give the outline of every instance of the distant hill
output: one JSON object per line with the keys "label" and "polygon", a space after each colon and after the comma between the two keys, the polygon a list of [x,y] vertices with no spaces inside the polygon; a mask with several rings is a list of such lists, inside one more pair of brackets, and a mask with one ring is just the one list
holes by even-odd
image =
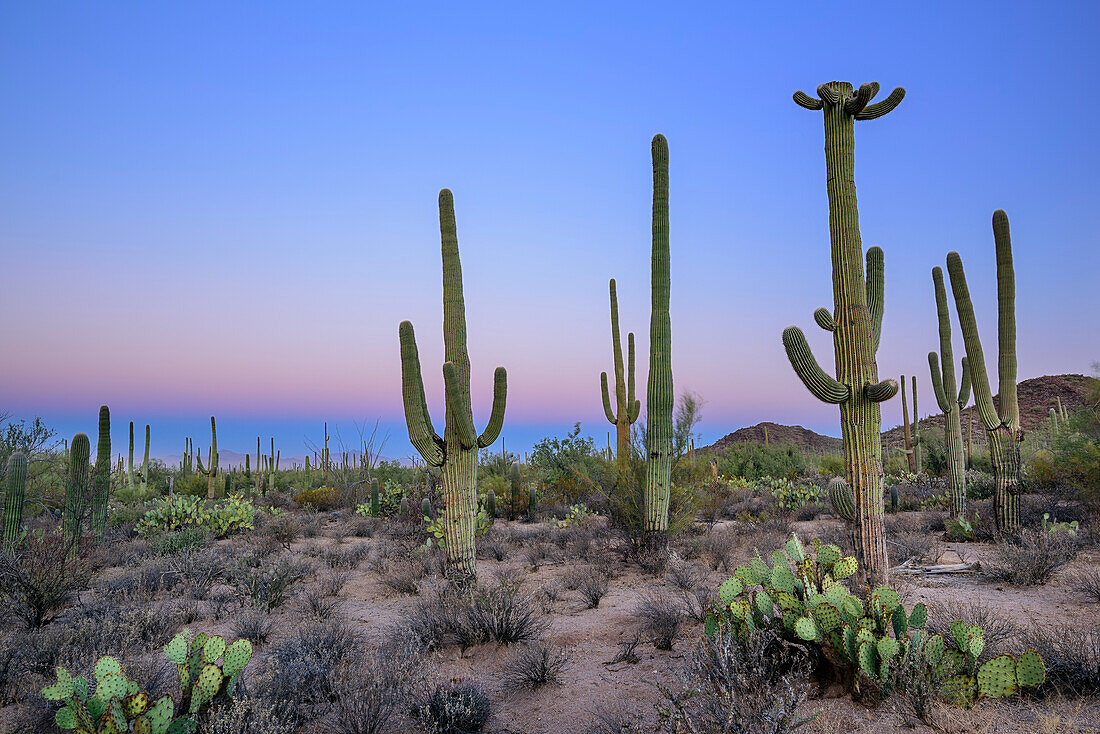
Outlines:
{"label": "distant hill", "polygon": [[[1090,378],[1080,374],[1065,374],[1032,378],[1018,383],[1017,388],[1022,428],[1027,431],[1043,426],[1049,418],[1049,409],[1055,407],[1059,397],[1067,411],[1072,411],[1084,405]],[[788,426],[767,421],[752,426],[741,428],[716,441],[710,448],[720,451],[734,444],[750,442],[765,444],[765,429],[769,445],[794,445],[805,453],[826,452],[840,452],[842,444],[841,439],[820,434],[800,426]],[[925,415],[930,407],[937,413],[919,420],[922,431],[943,431],[944,419],[938,408],[928,379],[918,380],[918,406]],[[884,444],[891,447],[904,446],[904,428],[900,425],[883,432]],[[984,431],[974,410],[975,435],[984,438]],[[964,433],[966,426],[968,407],[963,417]],[[993,400],[999,406],[999,394]],[[973,407],[973,396],[969,404]]]}

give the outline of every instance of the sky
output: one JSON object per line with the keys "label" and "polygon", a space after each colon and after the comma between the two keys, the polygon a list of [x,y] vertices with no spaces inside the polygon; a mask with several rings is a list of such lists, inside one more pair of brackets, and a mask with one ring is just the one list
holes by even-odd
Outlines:
{"label": "sky", "polygon": [[[648,347],[652,135],[664,133],[670,146],[673,366],[676,391],[692,390],[705,400],[700,440],[705,444],[741,426],[772,420],[839,435],[839,411],[814,399],[794,375],[780,342],[783,327],[801,325],[826,370],[832,366],[832,342],[811,320],[815,307],[832,306],[822,116],[795,106],[790,95],[833,79],[906,87],[904,103],[886,117],[856,124],[856,175],[863,242],[886,253],[886,309],[878,361],[881,375],[918,374],[921,414],[935,413],[926,355],[938,346],[931,271],[954,248],[963,256],[988,359],[997,347],[992,211],[1003,207],[1011,219],[1016,270],[1019,377],[1086,371],[1100,356],[1100,138],[1096,136],[1099,5],[1091,2],[903,3],[90,3],[4,3],[0,15],[0,391],[0,408],[22,417],[43,416],[64,435],[95,432],[98,405],[111,405],[115,448],[125,445],[127,421],[152,424],[153,455],[179,454],[186,436],[207,447],[210,415],[218,416],[220,448],[241,451],[272,435],[286,456],[320,439],[324,420],[354,445],[356,424],[380,422],[388,457],[411,455],[401,405],[397,323],[415,323],[431,415],[443,432],[441,280],[437,196],[443,186],[453,190],[465,283],[475,425],[488,421],[494,366],[509,369],[506,447],[523,451],[542,436],[565,434],[576,420],[601,443],[611,427],[603,416],[598,375],[612,367],[607,280],[617,278],[622,329],[638,334],[638,393],[644,397]],[[886,427],[901,422],[900,399],[882,409]]]}

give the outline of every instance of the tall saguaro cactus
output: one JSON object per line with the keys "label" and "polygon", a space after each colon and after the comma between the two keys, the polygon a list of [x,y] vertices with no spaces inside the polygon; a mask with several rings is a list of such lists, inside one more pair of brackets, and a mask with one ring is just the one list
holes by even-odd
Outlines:
{"label": "tall saguaro cactus", "polygon": [[883,102],[868,104],[880,89],[877,83],[864,84],[856,92],[850,83],[833,81],[819,86],[817,100],[798,90],[793,101],[807,109],[824,111],[825,144],[834,305],[832,314],[820,307],[813,316],[820,327],[833,333],[837,379],[826,374],[814,358],[801,329],[792,326],[783,331],[783,342],[793,369],[814,396],[825,402],[839,405],[847,479],[852,488],[855,503],[852,533],[859,564],[872,583],[885,583],[889,575],[885,543],[880,403],[896,395],[899,386],[893,379],[879,381],[875,356],[879,345],[884,304],[883,250],[874,246],[866,252],[867,271],[865,280],[854,176],[854,121],[878,118],[894,109],[906,94],[899,86]]}
{"label": "tall saguaro cactus", "polygon": [[77,433],[72,440],[69,452],[69,463],[66,484],[66,494],[62,522],[67,541],[71,548],[75,548],[80,539],[82,522],[85,509],[85,499],[89,470],[90,441],[85,433]]}
{"label": "tall saguaro cactus", "polygon": [[929,352],[928,357],[932,384],[937,403],[945,417],[945,440],[952,516],[960,520],[965,514],[967,495],[965,477],[967,458],[963,444],[961,424],[961,414],[969,399],[970,389],[969,359],[964,356],[961,361],[962,369],[960,382],[956,393],[951,334],[950,317],[942,270],[937,266],[932,269],[939,328],[940,354]]}
{"label": "tall saguaro cactus", "polygon": [[628,333],[628,364],[625,375],[619,325],[616,281],[612,278],[609,283],[613,352],[615,376],[615,407],[613,411],[610,398],[607,372],[601,372],[601,384],[604,410],[608,421],[616,426],[616,458],[620,477],[626,477],[629,470],[631,425],[637,420],[640,410],[640,401],[635,399],[635,349],[633,332]]}
{"label": "tall saguaro cactus", "polygon": [[10,455],[7,465],[5,477],[6,491],[5,495],[3,528],[0,540],[5,544],[13,543],[18,540],[22,525],[22,511],[24,502],[28,468],[27,456],[18,450]]}
{"label": "tall saguaro cactus", "polygon": [[460,259],[452,193],[444,188],[439,195],[443,288],[445,361],[443,367],[446,401],[445,431],[442,438],[435,432],[427,407],[413,325],[408,321],[400,322],[399,331],[402,371],[402,394],[410,441],[429,466],[442,467],[444,504],[444,543],[448,564],[448,576],[460,582],[469,582],[476,578],[474,541],[478,509],[477,489],[478,449],[492,445],[503,426],[507,389],[507,373],[503,367],[497,367],[494,376],[494,394],[491,415],[484,431],[478,435],[474,426],[470,394],[470,365],[467,349],[465,312]]}
{"label": "tall saguaro cactus", "polygon": [[999,406],[994,403],[974,313],[961,258],[954,250],[947,255],[947,265],[970,368],[970,375],[979,416],[987,431],[995,479],[994,510],[997,529],[1002,532],[1011,531],[1019,526],[1019,487],[1021,430],[1017,394],[1016,326],[1015,319],[1015,282],[1008,217],[1003,210],[996,210],[992,221],[995,243],[998,292],[998,335],[999,349],[998,370]]}
{"label": "tall saguaro cactus", "polygon": [[92,500],[91,527],[93,536],[97,541],[102,538],[106,523],[107,507],[110,488],[111,461],[110,418],[109,408],[106,404],[100,407],[98,431],[97,456],[95,465],[94,486]]}
{"label": "tall saguaro cactus", "polygon": [[145,428],[145,442],[143,462],[139,475],[141,483],[135,484],[134,459],[134,424],[132,420],[129,425],[128,475],[128,483],[131,493],[139,490],[144,498],[148,488],[149,466],[150,432],[149,423]]}
{"label": "tall saguaro cactus", "polygon": [[198,453],[196,460],[198,474],[207,478],[207,495],[208,499],[214,499],[216,495],[216,488],[215,481],[218,473],[219,463],[215,417],[210,416],[212,439],[208,457],[208,467],[203,466],[201,458],[201,449]]}
{"label": "tall saguaro cactus", "polygon": [[673,439],[673,413],[674,397],[671,359],[669,217],[669,162],[667,139],[658,133],[652,140],[651,149],[653,173],[650,354],[647,389],[646,466],[643,531],[648,547],[663,551],[667,542],[668,517],[670,500]]}

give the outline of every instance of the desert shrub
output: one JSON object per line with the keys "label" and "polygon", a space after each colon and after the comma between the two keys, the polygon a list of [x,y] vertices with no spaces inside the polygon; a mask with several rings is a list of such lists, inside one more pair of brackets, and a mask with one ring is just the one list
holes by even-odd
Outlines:
{"label": "desert shrub", "polygon": [[824,477],[844,476],[846,470],[843,456],[838,454],[822,454],[819,459],[818,464],[818,473]]}
{"label": "desert shrub", "polygon": [[238,638],[248,639],[255,645],[259,646],[265,644],[271,635],[273,626],[268,613],[260,609],[247,608],[240,611],[236,616],[231,626],[234,635]]}
{"label": "desert shrub", "polygon": [[366,543],[358,543],[351,545],[325,548],[321,553],[321,559],[332,569],[345,569],[350,570],[356,568],[363,559],[367,557],[369,549]]}
{"label": "desert shrub", "polygon": [[1021,529],[1014,539],[997,541],[992,557],[985,565],[985,572],[989,577],[1019,586],[1032,586],[1046,583],[1054,574],[1077,556],[1077,540],[1063,533],[1047,533]]}
{"label": "desert shrub", "polygon": [[805,472],[806,464],[801,452],[793,445],[766,446],[756,443],[738,443],[730,446],[717,456],[718,471],[723,476],[757,480],[767,477],[780,477],[793,478],[801,475]]}
{"label": "desert shrub", "polygon": [[658,650],[671,650],[685,616],[685,611],[679,599],[663,591],[645,593],[634,612],[641,624],[641,630]]}
{"label": "desert shrub", "polygon": [[931,537],[923,533],[903,532],[890,535],[887,539],[887,547],[888,557],[891,565],[897,565],[911,559],[919,562],[929,559],[936,546],[936,541]]}
{"label": "desert shrub", "polygon": [[1053,435],[1050,448],[1038,451],[1026,467],[1026,477],[1030,485],[1037,488],[1074,493],[1083,500],[1094,501],[1100,499],[1100,426],[1100,409],[1094,404],[1075,412],[1064,428]]}
{"label": "desert shrub", "polygon": [[407,629],[420,640],[425,647],[436,647],[447,644],[458,644],[464,647],[492,641],[502,644],[529,642],[540,638],[549,624],[537,595],[524,592],[520,580],[500,575],[495,584],[468,589],[447,585],[422,596],[407,618]]}
{"label": "desert shrub", "polygon": [[32,531],[21,542],[0,550],[0,610],[6,611],[17,618],[28,628],[39,628],[53,621],[76,597],[79,592],[87,587],[93,568],[90,557],[81,552],[70,553],[72,546],[59,532]]}
{"label": "desert shrub", "polygon": [[600,601],[608,590],[609,582],[607,575],[592,566],[581,569],[575,569],[566,576],[565,581],[566,588],[578,591],[587,609],[593,609],[598,607]]}
{"label": "desert shrub", "polygon": [[205,528],[218,537],[224,537],[253,527],[255,509],[251,501],[236,493],[223,500],[209,501],[193,496],[176,494],[171,496],[155,500],[135,528],[139,534],[168,532],[186,528]]}
{"label": "desert shrub", "polygon": [[301,507],[309,507],[318,511],[327,511],[337,509],[344,504],[339,490],[334,487],[322,487],[314,489],[305,489],[294,495],[294,502]]}
{"label": "desert shrub", "polygon": [[229,705],[213,709],[203,721],[201,731],[205,734],[293,734],[297,728],[293,722],[280,715],[273,706],[259,698],[248,696],[236,696]]}
{"label": "desert shrub", "polygon": [[193,551],[179,554],[169,560],[167,568],[173,578],[184,584],[191,597],[197,599],[205,599],[215,584],[225,579],[227,559],[222,549],[207,551]]}
{"label": "desert shrub", "polygon": [[789,511],[799,510],[806,505],[819,502],[824,495],[824,490],[815,484],[804,481],[796,481],[786,478],[775,478],[768,477],[764,481],[769,492],[776,500],[778,506],[783,509]]}
{"label": "desert shrub", "polygon": [[593,438],[580,436],[580,423],[576,423],[570,433],[563,438],[551,437],[544,438],[533,446],[528,463],[545,489],[539,495],[545,494],[546,499],[570,505],[582,500],[589,490],[587,484],[581,477],[601,471],[603,462],[595,448]]}
{"label": "desert shrub", "polygon": [[335,699],[332,712],[325,724],[325,730],[331,734],[380,734],[394,730],[394,723],[413,709],[426,693],[426,683],[433,669],[415,641],[407,638],[398,637],[385,639],[382,644],[369,650],[362,659],[345,664],[335,677]]}
{"label": "desert shrub", "polygon": [[681,682],[679,690],[658,683],[664,700],[657,707],[669,732],[684,731],[714,733],[752,732],[756,734],[784,734],[797,729],[810,720],[800,715],[799,708],[806,699],[809,689],[806,679],[810,666],[804,654],[770,632],[762,630],[753,632],[744,644],[733,633],[720,632],[697,641],[680,674]]}
{"label": "desert shrub", "polygon": [[507,692],[514,692],[524,689],[536,689],[548,684],[560,683],[562,675],[571,663],[571,655],[568,649],[545,641],[541,641],[519,647],[503,667],[500,674],[502,688]]}
{"label": "desert shrub", "polygon": [[995,479],[993,475],[979,469],[968,469],[965,473],[966,486],[968,499],[988,499],[992,498],[995,490]]}
{"label": "desert shrub", "polygon": [[147,538],[150,549],[155,553],[162,556],[169,556],[194,549],[202,548],[209,542],[210,534],[205,528],[193,527],[160,534],[150,534]]}
{"label": "desert shrub", "polygon": [[336,618],[342,616],[343,608],[342,602],[337,598],[325,595],[319,590],[314,589],[307,592],[300,598],[300,609],[303,616],[320,621]]}
{"label": "desert shrub", "polygon": [[332,572],[322,577],[319,585],[319,589],[323,595],[334,597],[339,595],[350,578],[350,574],[346,572]]}
{"label": "desert shrub", "polygon": [[1100,603],[1100,570],[1093,568],[1078,572],[1072,580],[1072,588],[1090,601]]}
{"label": "desert shrub", "polygon": [[345,664],[353,661],[361,655],[363,648],[361,641],[344,621],[337,620],[306,625],[295,632],[292,636],[273,645],[264,671],[258,675],[254,687],[272,707],[280,719],[300,723],[321,717],[338,698],[338,681]]}
{"label": "desert shrub", "polygon": [[419,708],[419,717],[431,734],[471,734],[482,730],[491,715],[491,708],[489,699],[480,686],[474,683],[451,683],[438,686]]}
{"label": "desert shrub", "polygon": [[292,543],[297,539],[299,532],[299,525],[297,519],[291,515],[285,514],[273,518],[265,523],[263,530],[266,537],[273,538],[284,550],[289,550]]}
{"label": "desert shrub", "polygon": [[1020,631],[1019,636],[1020,642],[1025,649],[1034,649],[1040,653],[1046,667],[1046,680],[1040,691],[1054,690],[1067,695],[1094,695],[1100,691],[1100,633],[1094,630],[1083,630],[1079,627],[1045,623],[1032,625]]}
{"label": "desert shrub", "polygon": [[174,570],[172,561],[176,559],[152,558],[133,568],[121,569],[114,573],[97,579],[95,586],[96,590],[127,599],[147,600],[160,591],[174,589],[181,581],[181,576]]}
{"label": "desert shrub", "polygon": [[250,604],[257,608],[270,611],[282,605],[288,597],[291,587],[303,578],[309,573],[309,567],[301,563],[284,557],[269,565],[252,567],[243,564],[234,571],[229,581],[234,593],[242,604]]}

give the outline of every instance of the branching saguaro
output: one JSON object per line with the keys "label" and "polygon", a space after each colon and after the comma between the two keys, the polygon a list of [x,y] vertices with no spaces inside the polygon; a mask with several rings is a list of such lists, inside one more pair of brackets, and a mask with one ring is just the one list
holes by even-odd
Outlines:
{"label": "branching saguaro", "polygon": [[212,439],[208,457],[208,467],[203,466],[201,458],[201,448],[196,458],[197,468],[197,473],[207,478],[207,495],[208,499],[214,499],[216,496],[216,488],[215,483],[219,468],[219,454],[217,444],[217,439],[215,417],[211,415],[211,429]]}
{"label": "branching saguaro", "polygon": [[947,257],[947,266],[965,345],[975,400],[980,418],[987,431],[995,480],[994,509],[997,529],[1001,532],[1014,531],[1019,525],[1019,488],[1021,431],[1017,393],[1016,325],[1015,320],[1015,282],[1008,217],[1003,210],[996,210],[992,221],[995,243],[998,292],[998,321],[999,351],[998,368],[999,406],[994,403],[974,313],[961,258],[957,252],[951,251]]}
{"label": "branching saguaro", "polygon": [[970,389],[969,359],[964,356],[961,361],[962,369],[960,382],[956,390],[949,308],[941,268],[935,267],[932,271],[939,327],[940,354],[929,352],[928,357],[932,384],[937,403],[945,417],[945,441],[949,482],[949,493],[952,515],[959,520],[965,515],[967,494],[965,479],[967,459],[963,444],[961,424],[961,414],[969,399]]}
{"label": "branching saguaro", "polygon": [[633,332],[628,333],[628,365],[624,373],[624,365],[619,325],[616,281],[612,278],[609,283],[613,352],[615,379],[615,408],[612,407],[609,391],[608,376],[606,372],[601,373],[601,384],[604,410],[607,420],[616,426],[616,459],[620,477],[627,477],[629,470],[631,425],[637,420],[640,412],[640,401],[635,398],[635,348]]}
{"label": "branching saguaro", "polygon": [[474,426],[470,394],[470,365],[467,349],[465,312],[461,269],[452,193],[444,188],[438,196],[442,246],[445,361],[443,367],[446,401],[446,424],[443,438],[435,432],[427,407],[413,325],[408,321],[400,322],[399,331],[402,371],[402,394],[410,441],[429,466],[442,467],[444,504],[444,541],[450,578],[461,583],[470,583],[476,578],[475,561],[475,536],[478,512],[476,487],[478,466],[478,450],[489,446],[497,439],[503,424],[507,390],[507,372],[502,366],[495,369],[492,412],[484,432],[478,435]]}
{"label": "branching saguaro", "polygon": [[882,249],[873,246],[866,253],[866,281],[854,179],[854,121],[878,118],[894,109],[906,94],[900,86],[881,102],[869,104],[880,88],[877,83],[864,84],[856,92],[850,83],[833,81],[819,86],[816,100],[798,90],[793,101],[807,109],[824,111],[825,146],[834,304],[833,313],[821,307],[813,315],[819,326],[833,333],[837,379],[826,374],[814,359],[802,330],[793,326],[783,331],[783,342],[793,369],[814,396],[825,402],[839,405],[846,471],[855,502],[852,533],[859,564],[871,584],[883,584],[888,580],[888,564],[885,543],[880,403],[893,397],[899,389],[896,380],[879,380],[875,355],[879,344],[884,304],[884,270]]}
{"label": "branching saguaro", "polygon": [[917,403],[917,379],[915,375],[911,376],[913,409],[911,421],[909,416],[906,397],[906,384],[905,375],[901,375],[900,381],[903,417],[905,447],[904,451],[906,455],[910,473],[917,474],[922,473],[922,440]]}
{"label": "branching saguaro", "polygon": [[646,445],[647,450],[643,532],[647,546],[661,552],[666,548],[673,458],[673,419],[674,397],[671,357],[669,219],[669,190],[668,145],[664,135],[658,134],[653,138],[651,146],[653,173],[650,352],[647,397]]}

